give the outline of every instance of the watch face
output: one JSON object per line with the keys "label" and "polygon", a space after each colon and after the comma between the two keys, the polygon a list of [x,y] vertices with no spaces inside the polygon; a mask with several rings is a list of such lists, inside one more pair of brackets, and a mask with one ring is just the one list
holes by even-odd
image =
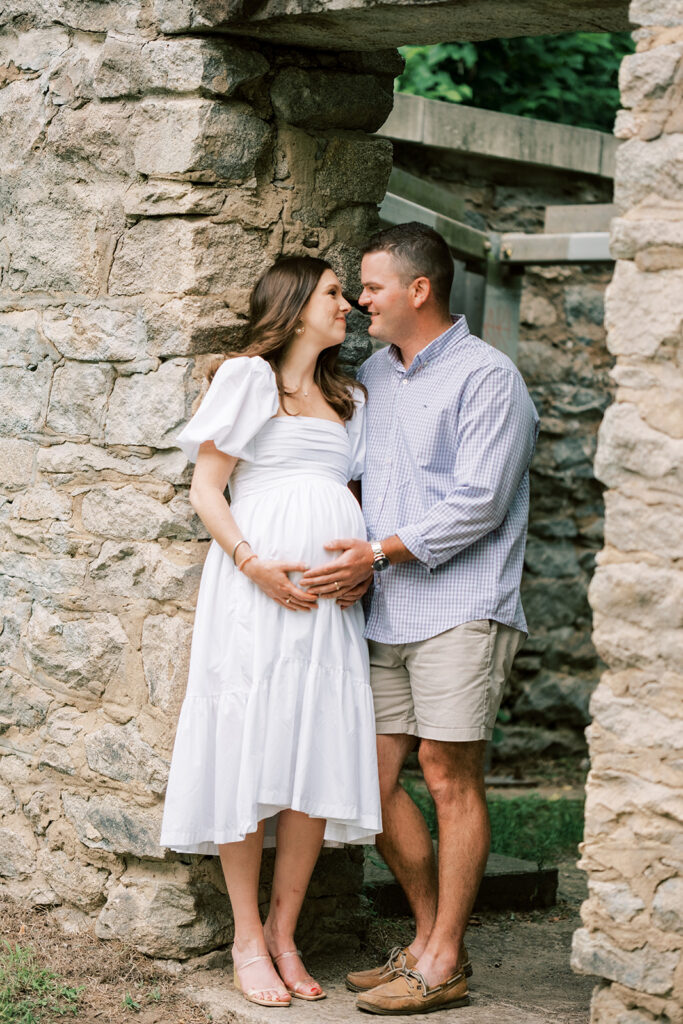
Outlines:
{"label": "watch face", "polygon": [[375,559],[373,563],[373,568],[377,571],[381,571],[385,569],[390,565],[390,561],[386,555],[382,554]]}

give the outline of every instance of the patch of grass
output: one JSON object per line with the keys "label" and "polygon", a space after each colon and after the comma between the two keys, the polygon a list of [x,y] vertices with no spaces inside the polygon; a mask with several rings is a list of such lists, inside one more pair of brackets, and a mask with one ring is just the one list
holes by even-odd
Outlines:
{"label": "patch of grass", "polygon": [[[496,853],[535,862],[540,867],[552,861],[577,855],[577,846],[583,837],[584,815],[584,804],[582,800],[561,798],[545,799],[535,794],[513,797],[489,796],[488,801],[492,833],[491,850]],[[433,800],[423,783],[415,779],[403,778],[403,785],[423,813],[432,837],[437,838],[438,828]]]}
{"label": "patch of grass", "polygon": [[49,1017],[75,1015],[78,1010],[78,1000],[81,989],[63,985],[54,973],[38,965],[30,947],[23,948],[3,940],[0,950],[0,1024],[37,1024]]}

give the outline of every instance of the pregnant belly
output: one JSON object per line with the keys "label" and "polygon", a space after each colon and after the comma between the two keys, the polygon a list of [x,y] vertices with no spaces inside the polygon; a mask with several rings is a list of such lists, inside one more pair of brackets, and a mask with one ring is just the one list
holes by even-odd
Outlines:
{"label": "pregnant belly", "polygon": [[337,557],[336,553],[324,551],[325,542],[352,537],[366,539],[366,529],[360,507],[347,487],[329,480],[306,479],[236,500],[231,507],[236,521],[255,552],[264,558],[301,562],[309,566],[318,565]]}

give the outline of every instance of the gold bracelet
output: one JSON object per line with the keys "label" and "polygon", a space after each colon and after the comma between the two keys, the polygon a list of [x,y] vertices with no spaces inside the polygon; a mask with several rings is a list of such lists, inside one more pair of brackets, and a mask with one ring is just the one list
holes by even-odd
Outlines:
{"label": "gold bracelet", "polygon": [[235,567],[240,571],[242,571],[245,564],[253,559],[259,557],[255,553],[251,553]]}
{"label": "gold bracelet", "polygon": [[243,538],[237,542],[233,549],[231,557],[234,563],[235,559],[235,555],[237,550],[243,544],[250,544],[246,539]]}

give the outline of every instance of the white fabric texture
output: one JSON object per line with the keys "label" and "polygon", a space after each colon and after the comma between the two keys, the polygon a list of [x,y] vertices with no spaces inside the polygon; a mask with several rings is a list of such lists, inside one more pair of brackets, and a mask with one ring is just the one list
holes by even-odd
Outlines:
{"label": "white fabric texture", "polygon": [[[235,567],[229,555],[214,541],[210,546],[203,571],[195,619],[188,686],[177,729],[162,824],[161,844],[183,853],[216,854],[218,844],[240,841],[266,818],[266,845],[273,845],[278,811],[289,807],[326,820],[325,843],[372,843],[381,826],[373,709],[361,605],[342,611],[333,600],[320,600],[318,609],[308,613],[286,609],[273,601]],[[329,539],[367,536],[361,511],[346,484],[354,472],[361,476],[364,447],[362,392],[355,392],[356,412],[347,426],[325,419],[279,416],[277,387],[271,367],[259,357],[226,360],[219,370],[199,410],[177,439],[190,458],[196,458],[199,445],[207,440],[240,459],[230,479],[231,511],[252,548],[262,557],[318,565],[336,556],[322,548]]]}

